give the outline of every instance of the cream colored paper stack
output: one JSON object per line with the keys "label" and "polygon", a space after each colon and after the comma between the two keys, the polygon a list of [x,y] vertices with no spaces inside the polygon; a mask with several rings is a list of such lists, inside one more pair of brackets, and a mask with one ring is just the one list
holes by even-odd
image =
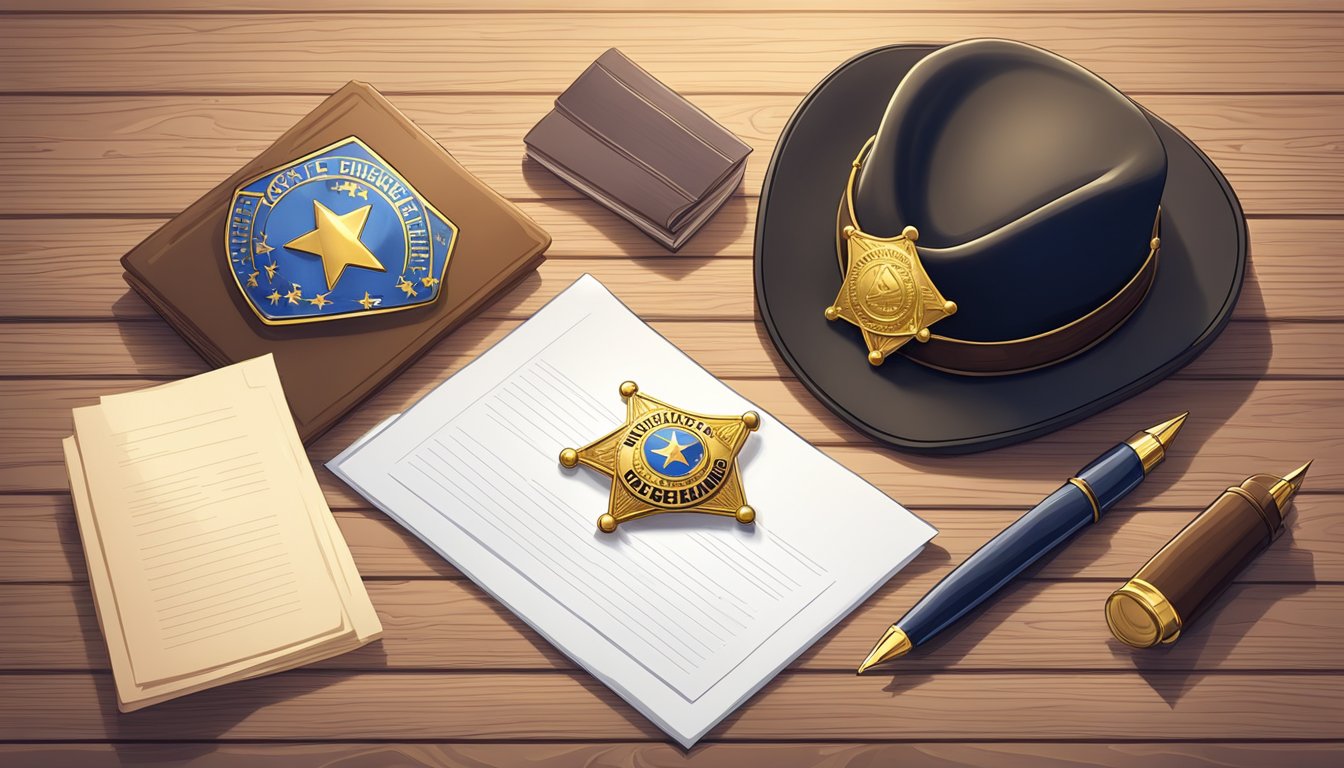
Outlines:
{"label": "cream colored paper stack", "polygon": [[75,435],[64,441],[65,456],[98,619],[107,642],[121,711],[129,711],[214,686],[297,667],[358,648],[381,634],[380,624],[300,442],[270,354],[184,380],[136,392],[100,398],[100,404],[74,410]]}

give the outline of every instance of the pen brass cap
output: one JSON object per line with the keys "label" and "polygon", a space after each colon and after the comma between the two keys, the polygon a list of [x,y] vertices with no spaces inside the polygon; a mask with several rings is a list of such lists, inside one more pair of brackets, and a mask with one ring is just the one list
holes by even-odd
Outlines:
{"label": "pen brass cap", "polygon": [[1169,420],[1134,434],[1126,443],[1134,450],[1141,460],[1145,475],[1163,461],[1166,451],[1174,441],[1190,413],[1185,412]]}
{"label": "pen brass cap", "polygon": [[1105,605],[1106,621],[1113,635],[1122,642],[1136,648],[1147,648],[1159,644],[1173,643],[1179,636],[1182,624],[1180,617],[1162,592],[1142,579],[1132,578],[1109,597]]}

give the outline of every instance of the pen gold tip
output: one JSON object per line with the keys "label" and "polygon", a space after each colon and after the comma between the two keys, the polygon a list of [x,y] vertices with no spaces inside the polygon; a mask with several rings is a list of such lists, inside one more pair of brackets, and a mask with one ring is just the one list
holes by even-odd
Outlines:
{"label": "pen gold tip", "polygon": [[1145,476],[1164,460],[1166,452],[1177,436],[1190,412],[1185,412],[1167,421],[1134,434],[1126,443],[1135,451],[1142,463]]}
{"label": "pen gold tip", "polygon": [[1307,463],[1287,474],[1269,490],[1274,500],[1281,515],[1291,500],[1301,488],[1312,462],[1308,461]]}
{"label": "pen gold tip", "polygon": [[1314,460],[1308,462],[1284,476],[1285,481],[1293,485],[1294,489],[1300,489],[1307,473]]}
{"label": "pen gold tip", "polygon": [[868,656],[858,667],[857,674],[863,674],[868,670],[873,667],[895,659],[908,653],[914,646],[904,631],[893,625],[886,632],[874,647]]}
{"label": "pen gold tip", "polygon": [[1146,430],[1144,430],[1157,439],[1164,449],[1170,446],[1181,429],[1189,414],[1188,410],[1174,418]]}

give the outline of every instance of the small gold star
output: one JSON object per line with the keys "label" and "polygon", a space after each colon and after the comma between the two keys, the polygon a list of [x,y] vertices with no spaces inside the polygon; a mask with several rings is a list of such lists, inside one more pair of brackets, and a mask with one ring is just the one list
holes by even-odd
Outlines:
{"label": "small gold star", "polygon": [[381,303],[381,298],[372,298],[368,292],[366,291],[363,298],[355,301],[359,303],[366,311]]}
{"label": "small gold star", "polygon": [[277,304],[282,297],[278,292],[278,290],[273,290],[272,294],[268,295],[266,298],[270,300],[273,305]]}
{"label": "small gold star", "polygon": [[268,245],[266,241],[267,235],[263,235],[262,239],[259,241],[254,240],[254,253],[264,255],[273,251],[274,247]]}
{"label": "small gold star", "polygon": [[297,305],[302,297],[302,293],[299,284],[292,284],[292,288],[285,296],[289,303],[293,305]]}
{"label": "small gold star", "polygon": [[421,279],[422,286],[428,287],[432,287],[441,281],[433,277],[427,276]]}
{"label": "small gold star", "polygon": [[689,462],[685,459],[682,448],[690,447],[690,444],[684,445],[678,443],[675,429],[671,434],[671,437],[663,448],[652,450],[652,453],[665,457],[663,468],[666,469],[671,463],[676,462],[689,465]]}
{"label": "small gold star", "polygon": [[403,274],[395,286],[402,290],[409,297],[414,297],[418,295],[414,287],[414,284],[408,280],[407,280]]}
{"label": "small gold star", "polygon": [[272,264],[263,265],[266,272],[268,278],[268,282],[273,279],[278,268],[278,263],[270,263]]}
{"label": "small gold star", "polygon": [[246,286],[251,287],[257,287],[258,285],[257,278],[260,273],[258,271],[254,271],[248,275]]}
{"label": "small gold star", "polygon": [[326,297],[331,293],[329,292],[322,294],[316,294],[315,297],[307,300],[310,304],[316,305],[320,309],[325,306],[332,303]]}

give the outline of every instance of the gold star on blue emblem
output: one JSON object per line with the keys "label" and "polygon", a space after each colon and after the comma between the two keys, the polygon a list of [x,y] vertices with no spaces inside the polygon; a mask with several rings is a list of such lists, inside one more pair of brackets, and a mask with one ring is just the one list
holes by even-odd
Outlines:
{"label": "gold star on blue emblem", "polygon": [[317,255],[321,258],[328,289],[333,289],[348,265],[378,271],[385,271],[383,265],[359,238],[373,206],[366,205],[344,214],[335,213],[318,201],[314,200],[315,229],[285,244],[287,248]]}

